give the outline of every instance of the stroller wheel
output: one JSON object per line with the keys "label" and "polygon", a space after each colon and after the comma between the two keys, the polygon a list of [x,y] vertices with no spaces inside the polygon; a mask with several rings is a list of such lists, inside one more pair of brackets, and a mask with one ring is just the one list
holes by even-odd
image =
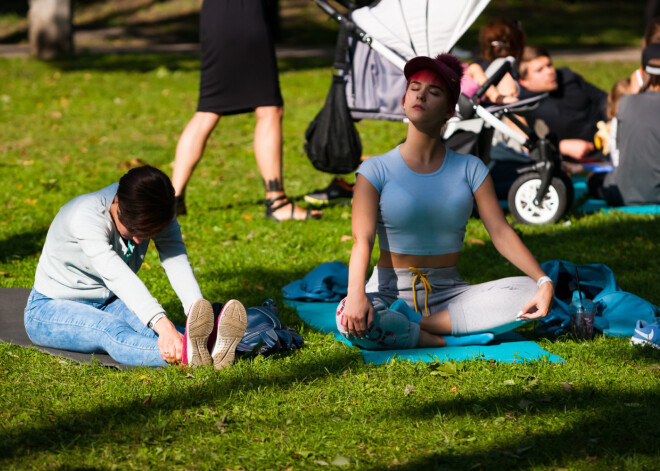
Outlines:
{"label": "stroller wheel", "polygon": [[530,172],[522,175],[515,180],[508,193],[509,210],[517,221],[526,224],[534,224],[538,225],[557,222],[563,217],[568,208],[568,188],[561,178],[553,177],[546,193],[538,206],[534,202],[537,192],[541,184],[541,176],[535,172]]}

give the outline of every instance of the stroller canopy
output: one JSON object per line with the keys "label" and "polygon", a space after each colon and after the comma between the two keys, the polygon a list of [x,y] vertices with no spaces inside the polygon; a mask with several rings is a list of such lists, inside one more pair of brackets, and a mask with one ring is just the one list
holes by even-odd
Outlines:
{"label": "stroller canopy", "polygon": [[491,0],[381,0],[370,6],[357,9],[350,15],[353,22],[370,36],[394,51],[406,60],[419,55],[432,56],[449,51],[472,24]]}

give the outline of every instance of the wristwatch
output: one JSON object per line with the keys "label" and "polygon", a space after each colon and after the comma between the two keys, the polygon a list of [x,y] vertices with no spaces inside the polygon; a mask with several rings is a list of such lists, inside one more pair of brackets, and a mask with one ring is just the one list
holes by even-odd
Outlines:
{"label": "wristwatch", "polygon": [[167,316],[163,313],[160,313],[156,315],[148,322],[147,327],[153,329],[153,326],[162,318]]}

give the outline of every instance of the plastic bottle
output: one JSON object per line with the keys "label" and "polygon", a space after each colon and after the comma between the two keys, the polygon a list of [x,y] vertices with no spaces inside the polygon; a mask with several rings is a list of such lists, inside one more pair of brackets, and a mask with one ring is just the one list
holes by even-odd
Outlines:
{"label": "plastic bottle", "polygon": [[593,332],[595,309],[594,303],[578,290],[574,290],[572,297],[572,300],[569,311],[571,318],[571,329],[573,334],[577,339],[586,340],[591,340],[593,337]]}

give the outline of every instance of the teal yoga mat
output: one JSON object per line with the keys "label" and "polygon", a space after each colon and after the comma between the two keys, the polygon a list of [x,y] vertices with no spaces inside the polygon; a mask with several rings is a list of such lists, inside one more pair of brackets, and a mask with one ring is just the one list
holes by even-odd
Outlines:
{"label": "teal yoga mat", "polygon": [[[637,214],[660,214],[660,205],[621,206],[617,207],[608,206],[605,200],[591,198],[587,198],[576,210],[583,213],[590,213],[602,210],[605,214],[614,211]],[[588,192],[585,176],[572,177],[575,194],[574,199],[577,201]]]}
{"label": "teal yoga mat", "polygon": [[[414,362],[433,362],[453,360],[458,361],[474,359],[484,359],[507,363],[519,363],[542,359],[552,362],[563,362],[564,358],[551,354],[543,349],[535,342],[524,339],[521,335],[514,332],[510,332],[495,337],[493,341],[487,345],[481,345],[458,347],[424,348],[401,350],[371,351],[360,350],[366,362],[376,364],[382,364],[390,361],[394,358]],[[336,330],[335,317],[336,302],[305,302],[285,300],[286,304],[296,309],[299,316],[302,320],[311,326],[327,333],[333,333],[336,339],[348,345],[352,344]]]}
{"label": "teal yoga mat", "polygon": [[[605,200],[590,198],[586,198],[574,210],[580,213],[594,213],[602,210],[605,213],[616,211],[637,214],[651,214],[656,215],[660,214],[660,205],[621,206],[617,207],[609,206]],[[570,203],[578,202],[588,191],[585,176],[574,176],[572,179],[574,190],[574,201]],[[508,202],[503,200],[499,204],[504,210],[508,210]]]}

